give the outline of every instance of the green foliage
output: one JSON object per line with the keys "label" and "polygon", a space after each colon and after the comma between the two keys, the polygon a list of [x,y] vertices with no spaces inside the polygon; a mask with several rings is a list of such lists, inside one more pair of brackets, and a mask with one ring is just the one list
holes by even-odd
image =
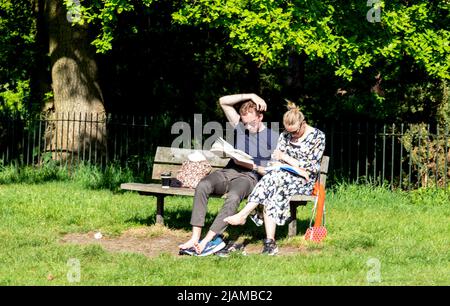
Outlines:
{"label": "green foliage", "polygon": [[450,183],[448,189],[442,188],[425,188],[425,187],[414,190],[409,193],[410,200],[412,204],[416,205],[427,206],[431,206],[448,205],[450,202]]}
{"label": "green foliage", "polygon": [[118,165],[108,165],[105,169],[101,169],[95,166],[82,164],[73,171],[72,180],[79,183],[86,188],[93,189],[108,189],[114,191],[118,191],[121,183],[132,181],[139,181],[139,179],[134,177],[132,171],[127,168],[124,169]]}
{"label": "green foliage", "polygon": [[[134,1],[128,0],[96,0],[87,2],[86,1],[63,0],[69,12],[72,12],[76,17],[73,24],[83,25],[84,24],[100,25],[100,32],[92,42],[98,53],[105,53],[112,49],[112,42],[114,38],[114,32],[117,26],[118,16],[123,13],[133,11],[135,7]],[[150,6],[154,0],[141,0],[142,4],[146,6]]]}
{"label": "green foliage", "polygon": [[[449,114],[448,80],[450,67],[449,34],[450,1],[405,1],[401,0],[381,1],[381,22],[370,23],[367,19],[369,8],[367,1],[303,0],[278,1],[274,0],[187,0],[167,1],[145,0],[65,0],[69,15],[73,18],[73,26],[88,26],[94,45],[99,53],[99,78],[112,85],[103,87],[107,111],[161,114],[166,112],[170,120],[186,120],[194,110],[214,119],[224,115],[215,103],[220,95],[244,91],[257,92],[270,103],[270,120],[279,120],[278,114],[284,111],[283,98],[288,98],[300,104],[312,122],[330,118],[339,120],[358,117],[362,119],[420,121],[440,120]],[[31,0],[0,0],[0,109],[25,113],[28,105],[42,101],[29,101],[29,95],[36,93],[39,81],[34,64],[46,65],[46,51],[36,48],[36,21]],[[50,80],[50,67],[39,67],[47,71]],[[164,101],[164,103],[147,103],[147,101]],[[124,96],[131,103],[122,103]],[[296,57],[301,58],[296,62],[291,60]]]}
{"label": "green foliage", "polygon": [[264,0],[252,1],[240,0],[220,1],[210,0],[196,1],[184,0],[185,6],[173,15],[175,21],[182,24],[207,25],[214,28],[220,28],[227,32],[232,46],[252,56],[259,64],[280,65],[285,63],[287,51],[292,47],[299,53],[304,52],[311,58],[325,58],[335,69],[335,74],[351,81],[354,74],[382,60],[398,60],[406,55],[411,57],[425,69],[430,76],[445,79],[450,79],[450,49],[449,42],[450,34],[445,21],[441,21],[442,16],[448,22],[449,5],[447,1],[439,5],[435,5],[423,0],[407,6],[403,1],[381,1],[381,23],[370,24],[366,18],[368,8],[365,1],[348,1],[344,4],[333,1],[284,1]]}
{"label": "green foliage", "polygon": [[69,179],[66,169],[56,166],[52,164],[47,164],[39,168],[30,166],[22,167],[17,166],[13,165],[1,166],[0,169],[0,184],[26,183],[29,184],[38,184],[49,181],[65,181]]}
{"label": "green foliage", "polygon": [[450,81],[445,80],[447,81],[442,81],[442,83],[437,87],[440,93],[439,95],[433,95],[439,99],[436,104],[438,108],[436,112],[437,122],[442,126],[450,126]]}
{"label": "green foliage", "polygon": [[7,83],[0,86],[0,113],[8,113],[23,114],[27,111],[26,104],[29,99],[30,92],[29,81],[27,80],[17,80],[16,88],[12,89],[9,89],[9,84]]}
{"label": "green foliage", "polygon": [[27,0],[18,0],[14,1],[6,0],[0,0],[0,113],[8,112],[24,115],[27,110],[30,92],[30,73],[34,60],[33,58],[35,50],[33,45],[35,40],[35,22],[33,18],[32,3]]}
{"label": "green foliage", "polygon": [[403,146],[410,155],[411,169],[417,174],[419,186],[426,187],[442,187],[450,184],[450,153],[447,151],[450,146],[449,132],[448,127],[442,126],[439,128],[438,133],[432,133],[427,125],[422,124],[410,125],[401,140]]}
{"label": "green foliage", "polygon": [[110,164],[103,169],[97,166],[86,164],[81,164],[71,169],[58,164],[58,162],[51,159],[51,154],[44,156],[42,166],[30,166],[6,165],[0,164],[0,184],[40,184],[51,181],[70,181],[89,189],[108,189],[115,192],[119,191],[120,184],[125,182],[134,181],[138,182],[143,181],[141,177],[135,176],[130,168],[123,168],[118,165]]}

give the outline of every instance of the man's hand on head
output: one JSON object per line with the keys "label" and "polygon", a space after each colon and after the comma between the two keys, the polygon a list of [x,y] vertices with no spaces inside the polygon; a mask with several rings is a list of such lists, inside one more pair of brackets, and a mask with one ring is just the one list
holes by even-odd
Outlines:
{"label": "man's hand on head", "polygon": [[262,98],[255,94],[252,94],[251,96],[251,100],[256,104],[257,110],[258,111],[263,112],[267,110],[267,105],[265,101]]}

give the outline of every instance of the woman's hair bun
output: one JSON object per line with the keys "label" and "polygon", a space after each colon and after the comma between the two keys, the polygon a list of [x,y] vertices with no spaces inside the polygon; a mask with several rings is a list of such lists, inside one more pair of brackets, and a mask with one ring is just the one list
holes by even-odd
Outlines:
{"label": "woman's hair bun", "polygon": [[299,110],[299,107],[293,102],[287,99],[284,100],[287,102],[287,108],[289,111],[294,110]]}

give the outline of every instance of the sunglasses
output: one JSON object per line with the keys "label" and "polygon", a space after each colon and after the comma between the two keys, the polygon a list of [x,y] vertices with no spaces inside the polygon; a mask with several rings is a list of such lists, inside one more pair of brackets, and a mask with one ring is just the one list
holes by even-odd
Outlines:
{"label": "sunglasses", "polygon": [[304,119],[300,124],[299,128],[297,130],[293,131],[287,131],[286,128],[283,130],[290,134],[292,135],[297,134],[300,132],[306,122]]}

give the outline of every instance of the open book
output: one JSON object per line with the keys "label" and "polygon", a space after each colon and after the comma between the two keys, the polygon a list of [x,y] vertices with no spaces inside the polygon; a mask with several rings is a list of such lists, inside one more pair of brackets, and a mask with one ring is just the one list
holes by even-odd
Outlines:
{"label": "open book", "polygon": [[268,172],[272,170],[276,170],[281,169],[292,173],[298,175],[303,176],[305,175],[300,172],[299,173],[299,168],[297,168],[287,164],[282,164],[284,165],[280,165],[268,167],[265,168],[265,171]]}
{"label": "open book", "polygon": [[251,168],[252,168],[254,164],[252,156],[251,156],[244,152],[240,150],[234,148],[230,143],[226,142],[223,138],[219,137],[213,144],[210,151],[216,155],[222,158],[232,158],[239,163],[244,164]]}

